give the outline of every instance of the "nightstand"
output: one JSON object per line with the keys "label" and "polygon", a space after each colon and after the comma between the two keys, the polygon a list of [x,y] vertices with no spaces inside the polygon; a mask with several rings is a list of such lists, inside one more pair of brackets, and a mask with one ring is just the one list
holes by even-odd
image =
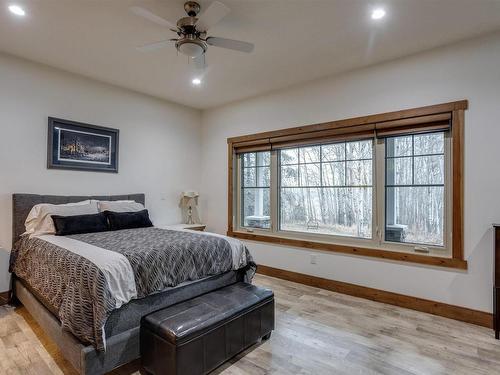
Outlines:
{"label": "nightstand", "polygon": [[166,229],[175,229],[179,230],[186,229],[198,231],[204,231],[206,227],[206,225],[204,224],[176,224],[172,225],[168,225],[163,227]]}

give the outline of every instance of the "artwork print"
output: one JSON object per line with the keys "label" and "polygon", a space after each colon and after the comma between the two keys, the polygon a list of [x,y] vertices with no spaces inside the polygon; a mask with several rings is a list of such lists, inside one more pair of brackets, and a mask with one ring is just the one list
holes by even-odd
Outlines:
{"label": "artwork print", "polygon": [[53,118],[49,118],[48,168],[54,168],[80,170],[114,172],[118,171],[118,140],[119,130],[108,128],[65,120]]}

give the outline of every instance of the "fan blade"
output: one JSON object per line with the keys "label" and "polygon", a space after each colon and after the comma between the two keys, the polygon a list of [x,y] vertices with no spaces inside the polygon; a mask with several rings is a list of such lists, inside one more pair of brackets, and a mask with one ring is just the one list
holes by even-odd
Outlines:
{"label": "fan blade", "polygon": [[201,55],[193,59],[192,60],[194,67],[197,70],[201,70],[205,69],[206,65],[206,59],[205,61],[206,55],[204,54]]}
{"label": "fan blade", "polygon": [[208,37],[206,40],[207,44],[223,48],[230,49],[238,51],[247,53],[251,53],[254,49],[254,45],[251,43],[235,40],[223,38],[215,37]]}
{"label": "fan blade", "polygon": [[171,44],[172,41],[175,41],[175,39],[171,39],[169,40],[159,41],[136,47],[136,49],[137,49],[144,52],[156,50],[167,46]]}
{"label": "fan blade", "polygon": [[200,31],[205,32],[209,29],[216,24],[230,12],[230,8],[218,1],[214,1],[200,16],[196,24],[197,29]]}
{"label": "fan blade", "polygon": [[135,6],[131,7],[130,6],[130,11],[137,15],[155,23],[168,28],[178,30],[177,25],[168,21],[146,9],[141,7]]}

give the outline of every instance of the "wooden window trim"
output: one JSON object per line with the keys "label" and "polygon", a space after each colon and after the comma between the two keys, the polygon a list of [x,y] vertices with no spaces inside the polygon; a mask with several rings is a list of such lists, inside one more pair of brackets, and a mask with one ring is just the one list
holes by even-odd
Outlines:
{"label": "wooden window trim", "polygon": [[469,101],[465,100],[417,108],[385,113],[340,120],[318,124],[302,126],[284,129],[228,138],[226,142],[237,145],[242,142],[254,141],[295,134],[309,133],[318,131],[336,129],[336,128],[349,127],[406,119],[423,116],[432,115],[443,113],[449,113],[460,110],[467,110]]}
{"label": "wooden window trim", "polygon": [[[228,226],[227,235],[236,238],[304,248],[348,254],[435,266],[467,270],[467,262],[464,258],[463,237],[463,160],[464,112],[468,107],[468,100],[462,100],[447,103],[386,113],[372,115],[324,123],[228,138]],[[393,121],[395,126],[411,123],[414,117],[415,125],[419,124],[417,117],[428,116],[435,116],[439,119],[445,113],[451,114],[452,161],[452,257],[448,258],[394,251],[382,250],[314,241],[287,238],[279,236],[259,234],[235,231],[233,225],[234,211],[234,190],[235,178],[234,173],[236,150],[246,149],[250,150],[270,148],[270,139],[284,137],[291,140],[295,134],[299,139],[317,138],[323,131],[325,135],[335,133],[334,129],[353,127],[353,134],[360,126],[380,123],[389,124]]]}

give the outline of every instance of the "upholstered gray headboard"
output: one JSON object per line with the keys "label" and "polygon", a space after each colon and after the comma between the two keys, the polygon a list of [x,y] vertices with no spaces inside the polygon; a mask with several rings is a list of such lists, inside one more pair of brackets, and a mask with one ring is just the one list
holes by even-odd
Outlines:
{"label": "upholstered gray headboard", "polygon": [[140,203],[145,204],[145,194],[139,194],[122,195],[104,196],[63,196],[47,195],[25,194],[13,194],[13,234],[12,243],[14,244],[25,231],[25,221],[30,211],[34,205],[42,203],[57,204],[73,203],[89,199],[104,200],[109,200],[113,201],[120,200],[133,200]]}

